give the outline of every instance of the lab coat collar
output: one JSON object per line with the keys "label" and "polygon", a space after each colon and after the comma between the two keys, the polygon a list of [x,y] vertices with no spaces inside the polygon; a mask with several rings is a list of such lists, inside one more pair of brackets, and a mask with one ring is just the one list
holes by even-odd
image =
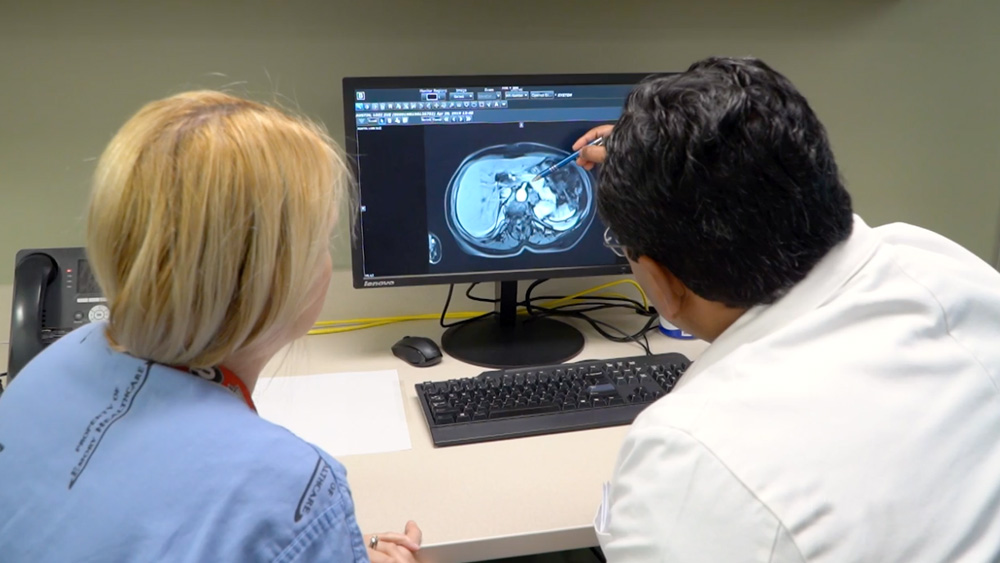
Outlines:
{"label": "lab coat collar", "polygon": [[816,264],[808,275],[785,295],[773,304],[755,306],[745,312],[712,343],[690,367],[677,386],[689,383],[700,373],[743,345],[756,341],[774,332],[801,315],[820,306],[829,299],[842,287],[871,259],[878,247],[878,239],[870,227],[859,216],[854,215],[852,233],[847,239],[833,248]]}

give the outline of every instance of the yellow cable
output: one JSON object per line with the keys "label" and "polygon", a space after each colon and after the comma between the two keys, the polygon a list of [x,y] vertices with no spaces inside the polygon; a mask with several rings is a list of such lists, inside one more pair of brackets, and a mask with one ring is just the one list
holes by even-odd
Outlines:
{"label": "yellow cable", "polygon": [[392,324],[400,321],[384,321],[382,322],[377,322],[361,324],[350,326],[312,329],[306,334],[313,335],[332,334],[359,330]]}
{"label": "yellow cable", "polygon": [[[357,324],[362,324],[386,321],[398,322],[414,320],[432,320],[440,318],[440,314],[419,314],[414,315],[383,317],[363,318],[316,322],[314,326],[331,326]],[[457,319],[470,318],[482,314],[482,312],[456,312],[445,315],[449,319]]]}
{"label": "yellow cable", "polygon": [[[429,314],[419,315],[357,319],[334,321],[319,321],[313,326],[320,327],[311,330],[306,334],[313,335],[332,334],[372,328],[401,322],[438,319],[441,315]],[[466,319],[475,317],[484,313],[466,312],[457,312],[446,315],[446,319]]]}
{"label": "yellow cable", "polygon": [[[584,297],[591,298],[589,297],[602,298],[631,299],[624,294],[613,292],[603,292],[601,293],[588,294]],[[583,299],[583,297],[579,297],[576,299]]]}
{"label": "yellow cable", "polygon": [[563,298],[547,302],[541,306],[550,308],[573,300],[581,296],[593,293],[597,291],[625,283],[632,285],[637,289],[642,297],[644,307],[648,308],[648,302],[645,294],[640,287],[634,280],[628,279],[623,279],[593,287],[588,289]]}

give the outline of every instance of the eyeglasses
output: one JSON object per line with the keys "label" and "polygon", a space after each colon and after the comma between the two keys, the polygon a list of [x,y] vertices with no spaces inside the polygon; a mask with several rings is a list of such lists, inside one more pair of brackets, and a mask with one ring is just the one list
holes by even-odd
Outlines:
{"label": "eyeglasses", "polygon": [[625,247],[619,243],[616,235],[608,227],[605,231],[603,245],[611,250],[616,256],[623,257],[627,257],[627,251]]}

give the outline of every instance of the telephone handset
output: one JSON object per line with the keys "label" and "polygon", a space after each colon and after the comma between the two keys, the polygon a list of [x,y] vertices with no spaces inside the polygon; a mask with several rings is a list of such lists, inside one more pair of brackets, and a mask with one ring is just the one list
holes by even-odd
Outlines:
{"label": "telephone handset", "polygon": [[87,323],[106,319],[109,315],[106,302],[92,274],[83,248],[52,248],[54,249],[22,250],[16,255],[9,349],[8,378],[12,378],[36,355],[48,345],[75,328]]}

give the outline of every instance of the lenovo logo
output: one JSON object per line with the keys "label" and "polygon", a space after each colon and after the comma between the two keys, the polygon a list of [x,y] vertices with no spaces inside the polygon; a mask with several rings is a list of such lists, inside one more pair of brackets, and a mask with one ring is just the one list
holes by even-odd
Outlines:
{"label": "lenovo logo", "polygon": [[379,281],[364,281],[363,287],[381,287],[394,286],[396,282],[393,280],[381,280]]}

